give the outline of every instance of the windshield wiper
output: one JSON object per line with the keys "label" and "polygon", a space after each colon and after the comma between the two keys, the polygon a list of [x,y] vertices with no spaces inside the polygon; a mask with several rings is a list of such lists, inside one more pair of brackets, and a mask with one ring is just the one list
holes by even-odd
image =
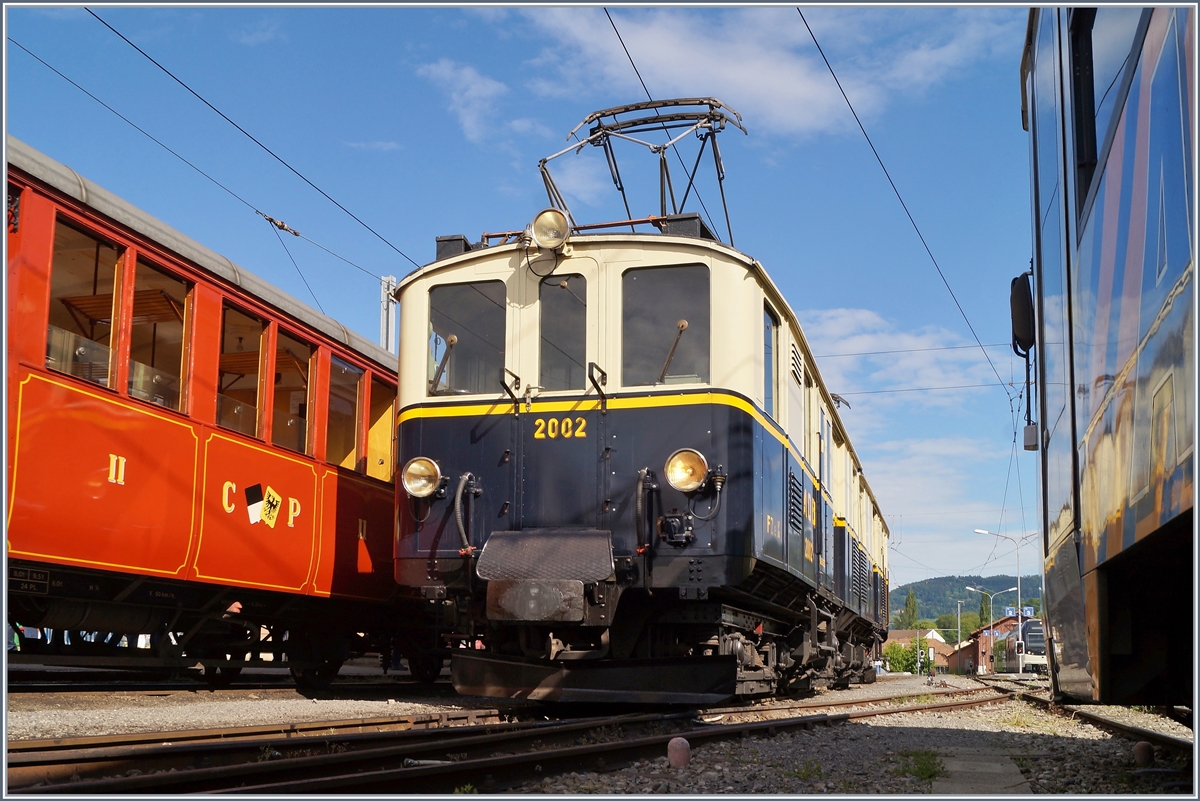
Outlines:
{"label": "windshield wiper", "polygon": [[[450,333],[445,340],[447,347],[440,361],[433,378],[430,383],[430,394],[435,395],[439,394],[437,389],[438,385],[447,365],[452,349],[457,343],[458,339],[456,335]],[[449,385],[446,390],[450,390]]]}
{"label": "windshield wiper", "polygon": [[655,383],[660,384],[664,383],[666,375],[683,332],[688,328],[688,323],[686,319],[682,319],[677,322],[677,333],[668,353],[659,376]]}

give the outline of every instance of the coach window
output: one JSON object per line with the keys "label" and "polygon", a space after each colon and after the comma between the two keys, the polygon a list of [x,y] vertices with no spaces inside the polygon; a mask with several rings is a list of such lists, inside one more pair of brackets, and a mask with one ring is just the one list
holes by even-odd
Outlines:
{"label": "coach window", "polygon": [[502,392],[499,376],[505,364],[505,285],[501,280],[434,287],[430,292],[430,329],[429,336],[428,395],[494,394]]}
{"label": "coach window", "polygon": [[275,366],[272,435],[272,443],[300,453],[307,453],[307,425],[309,402],[309,384],[310,366],[314,348],[280,330],[278,334]]}
{"label": "coach window", "polygon": [[373,376],[371,381],[369,426],[368,435],[367,475],[385,481],[390,481],[392,477],[393,451],[394,406],[396,398],[396,388]]}
{"label": "coach window", "polygon": [[764,306],[763,324],[764,328],[764,409],[769,416],[778,417],[775,401],[777,394],[776,371],[776,363],[778,348],[778,336],[779,322],[769,306]]}
{"label": "coach window", "polygon": [[53,254],[46,362],[47,367],[104,386],[110,386],[110,352],[114,311],[114,289],[123,249],[59,221],[56,225]]}
{"label": "coach window", "polygon": [[357,469],[357,457],[359,386],[365,372],[333,356],[331,360],[327,434],[327,461],[345,468]]}
{"label": "coach window", "polygon": [[631,269],[622,276],[622,383],[626,386],[644,386],[662,384],[708,383],[709,379],[710,297],[708,268],[702,265]]}
{"label": "coach window", "polygon": [[580,390],[585,388],[587,291],[586,279],[580,274],[550,276],[542,280],[539,290],[540,302],[540,371],[538,383],[543,390]]}
{"label": "coach window", "polygon": [[252,436],[257,434],[257,426],[261,345],[266,324],[260,319],[240,311],[226,303],[223,308],[223,315],[217,409],[217,423],[223,427]]}
{"label": "coach window", "polygon": [[139,258],[136,264],[130,349],[128,389],[130,396],[177,410],[182,410],[185,352],[185,322],[190,283],[169,275]]}

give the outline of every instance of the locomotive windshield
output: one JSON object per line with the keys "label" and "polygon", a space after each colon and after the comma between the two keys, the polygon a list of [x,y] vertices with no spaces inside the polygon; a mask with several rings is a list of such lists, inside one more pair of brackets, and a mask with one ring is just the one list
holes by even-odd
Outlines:
{"label": "locomotive windshield", "polygon": [[578,274],[550,276],[541,282],[539,290],[541,314],[540,369],[539,384],[543,390],[580,390],[585,388],[587,285],[584,277]]}
{"label": "locomotive windshield", "polygon": [[710,301],[709,270],[702,265],[632,269],[623,275],[622,350],[622,373],[624,386],[643,386],[661,384],[707,383],[709,378]]}
{"label": "locomotive windshield", "polygon": [[505,284],[501,281],[478,282],[434,287],[430,292],[430,321],[428,373],[430,395],[494,393],[501,391],[498,377],[504,366],[505,324]]}

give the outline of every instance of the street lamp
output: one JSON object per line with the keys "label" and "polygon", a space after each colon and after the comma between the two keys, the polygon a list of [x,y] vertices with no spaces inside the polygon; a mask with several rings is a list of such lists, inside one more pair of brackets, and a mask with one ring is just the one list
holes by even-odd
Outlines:
{"label": "street lamp", "polygon": [[976,592],[984,595],[988,597],[989,615],[989,647],[991,648],[992,660],[994,664],[995,635],[994,634],[994,606],[991,600],[995,597],[1006,592],[1017,590],[1017,586],[993,593],[989,593],[984,590],[971,587],[965,587],[969,591]]}
{"label": "street lamp", "polygon": [[[1014,543],[1016,553],[1017,575],[1017,592],[1018,598],[1016,606],[1017,616],[1017,629],[1018,642],[1023,642],[1021,597],[1020,586],[1021,579],[1020,560],[1020,543],[1034,535],[1028,535],[1019,541],[1010,536],[982,529],[974,529],[975,533],[1000,537]],[[1023,647],[1018,652],[1017,658],[1018,666],[1018,674],[1023,674]]]}

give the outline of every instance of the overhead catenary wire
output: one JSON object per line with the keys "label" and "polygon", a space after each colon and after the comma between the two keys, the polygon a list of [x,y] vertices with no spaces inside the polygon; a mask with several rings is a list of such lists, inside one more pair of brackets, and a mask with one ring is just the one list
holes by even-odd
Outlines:
{"label": "overhead catenary wire", "polygon": [[995,366],[951,287],[933,253],[885,165],[840,82],[832,66],[816,38],[801,9],[797,7],[797,11],[853,116],[900,204],[943,283],[976,342],[983,353],[1002,388],[1008,393],[1008,388]]}
{"label": "overhead catenary wire", "polygon": [[[37,61],[163,149],[242,204],[275,225],[280,224],[257,208],[250,202],[219,181],[192,162],[145,130],[66,75],[11,37],[6,37],[9,41]],[[295,230],[285,226],[279,230],[285,230],[315,246],[376,280],[383,280],[380,276],[366,269]]]}
{"label": "overhead catenary wire", "polygon": [[280,235],[279,228],[275,225],[271,225],[272,229],[284,250],[293,264],[296,270],[320,311],[324,314],[324,310],[319,301],[315,293],[307,281],[283,239]]}
{"label": "overhead catenary wire", "polygon": [[[607,8],[603,8],[604,12],[612,27],[648,99],[653,103],[654,99],[641,75],[639,70],[614,21]],[[697,186],[695,190],[698,203],[699,202],[710,227],[715,230],[715,225],[700,194],[699,188]],[[672,149],[686,175],[687,168],[676,146],[672,145]],[[658,110],[654,109],[656,115],[661,114]],[[732,235],[730,243],[732,246]]]}
{"label": "overhead catenary wire", "polygon": [[85,7],[87,12],[208,107],[229,123],[290,171],[357,222],[381,241],[416,267],[421,266],[397,247],[310,180],[264,144],[239,125],[147,53],[135,44],[89,8]]}

